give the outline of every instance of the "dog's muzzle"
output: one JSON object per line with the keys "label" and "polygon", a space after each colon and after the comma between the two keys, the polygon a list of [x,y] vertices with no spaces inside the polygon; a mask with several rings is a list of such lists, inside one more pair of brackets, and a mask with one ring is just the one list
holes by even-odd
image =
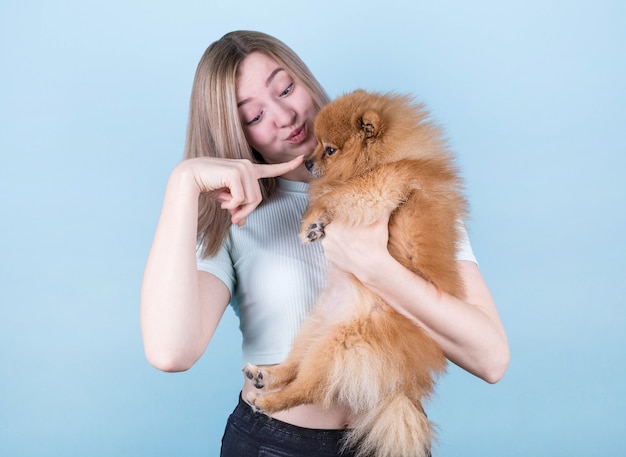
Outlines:
{"label": "dog's muzzle", "polygon": [[321,177],[323,173],[319,166],[316,166],[315,162],[313,160],[307,159],[304,163],[306,168],[311,175],[315,178],[317,178]]}

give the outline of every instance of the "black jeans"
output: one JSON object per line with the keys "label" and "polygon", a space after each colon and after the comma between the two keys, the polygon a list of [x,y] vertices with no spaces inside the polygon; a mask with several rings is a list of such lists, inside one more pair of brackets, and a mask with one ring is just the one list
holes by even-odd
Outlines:
{"label": "black jeans", "polygon": [[269,417],[261,413],[256,412],[246,403],[240,397],[238,405],[228,419],[222,442],[221,457],[352,457],[354,453],[347,451],[340,453],[342,439],[346,431],[340,430],[325,430],[311,429],[295,426]]}

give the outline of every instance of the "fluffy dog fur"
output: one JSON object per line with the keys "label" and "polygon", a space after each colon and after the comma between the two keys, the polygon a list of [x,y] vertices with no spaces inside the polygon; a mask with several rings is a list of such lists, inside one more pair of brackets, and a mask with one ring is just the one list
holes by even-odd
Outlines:
{"label": "fluffy dog fur", "polygon": [[[301,238],[306,243],[322,238],[324,226],[334,221],[354,226],[369,225],[386,212],[393,211],[389,224],[389,251],[398,261],[442,290],[462,299],[463,288],[455,261],[459,223],[466,215],[466,202],[461,193],[462,184],[440,130],[427,119],[427,111],[407,96],[356,91],[339,98],[322,109],[314,122],[318,145],[306,166],[316,178],[310,185],[309,205],[303,219]],[[436,434],[421,405],[433,391],[436,376],[445,371],[446,361],[440,348],[420,327],[398,313],[351,275],[334,270],[328,274],[328,283],[310,317],[305,321],[288,358],[282,364],[267,368],[248,366],[245,370],[247,377],[264,392],[251,394],[247,400],[268,414],[306,403],[349,406],[354,414],[353,423],[344,446],[356,446],[360,456],[395,457],[426,457]]]}

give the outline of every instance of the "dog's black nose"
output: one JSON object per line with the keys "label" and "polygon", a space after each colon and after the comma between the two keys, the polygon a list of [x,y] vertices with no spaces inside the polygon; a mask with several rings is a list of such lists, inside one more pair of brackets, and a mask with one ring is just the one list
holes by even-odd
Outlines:
{"label": "dog's black nose", "polygon": [[305,166],[308,171],[311,171],[314,165],[314,162],[311,160],[307,159],[305,162]]}

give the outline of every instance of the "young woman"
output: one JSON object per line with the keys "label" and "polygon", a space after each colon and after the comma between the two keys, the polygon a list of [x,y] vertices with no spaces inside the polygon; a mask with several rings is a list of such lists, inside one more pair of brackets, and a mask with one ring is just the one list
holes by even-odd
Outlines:
{"label": "young woman", "polygon": [[[324,272],[328,262],[355,275],[401,313],[424,329],[442,348],[449,360],[488,382],[495,383],[503,376],[509,361],[508,343],[494,303],[478,268],[468,240],[458,254],[458,264],[468,292],[465,302],[443,293],[399,264],[387,251],[387,216],[369,227],[354,229],[330,223],[321,244],[302,245],[297,238],[310,177],[302,162],[317,144],[312,132],[315,114],[329,100],[323,89],[297,55],[276,38],[257,32],[239,31],[227,34],[207,49],[198,66],[192,92],[185,158],[172,172],[166,190],[162,210],[146,266],[141,295],[141,325],[147,360],[162,371],[188,370],[204,352],[229,302],[239,317],[243,338],[243,361],[259,365],[280,363],[288,354],[291,341],[324,282]],[[272,419],[255,412],[241,399],[228,421],[222,445],[222,456],[276,455],[287,456],[337,456],[343,431],[350,426],[350,412],[343,408],[324,409],[318,405],[305,405],[275,414]],[[253,387],[243,382],[243,397]]]}

